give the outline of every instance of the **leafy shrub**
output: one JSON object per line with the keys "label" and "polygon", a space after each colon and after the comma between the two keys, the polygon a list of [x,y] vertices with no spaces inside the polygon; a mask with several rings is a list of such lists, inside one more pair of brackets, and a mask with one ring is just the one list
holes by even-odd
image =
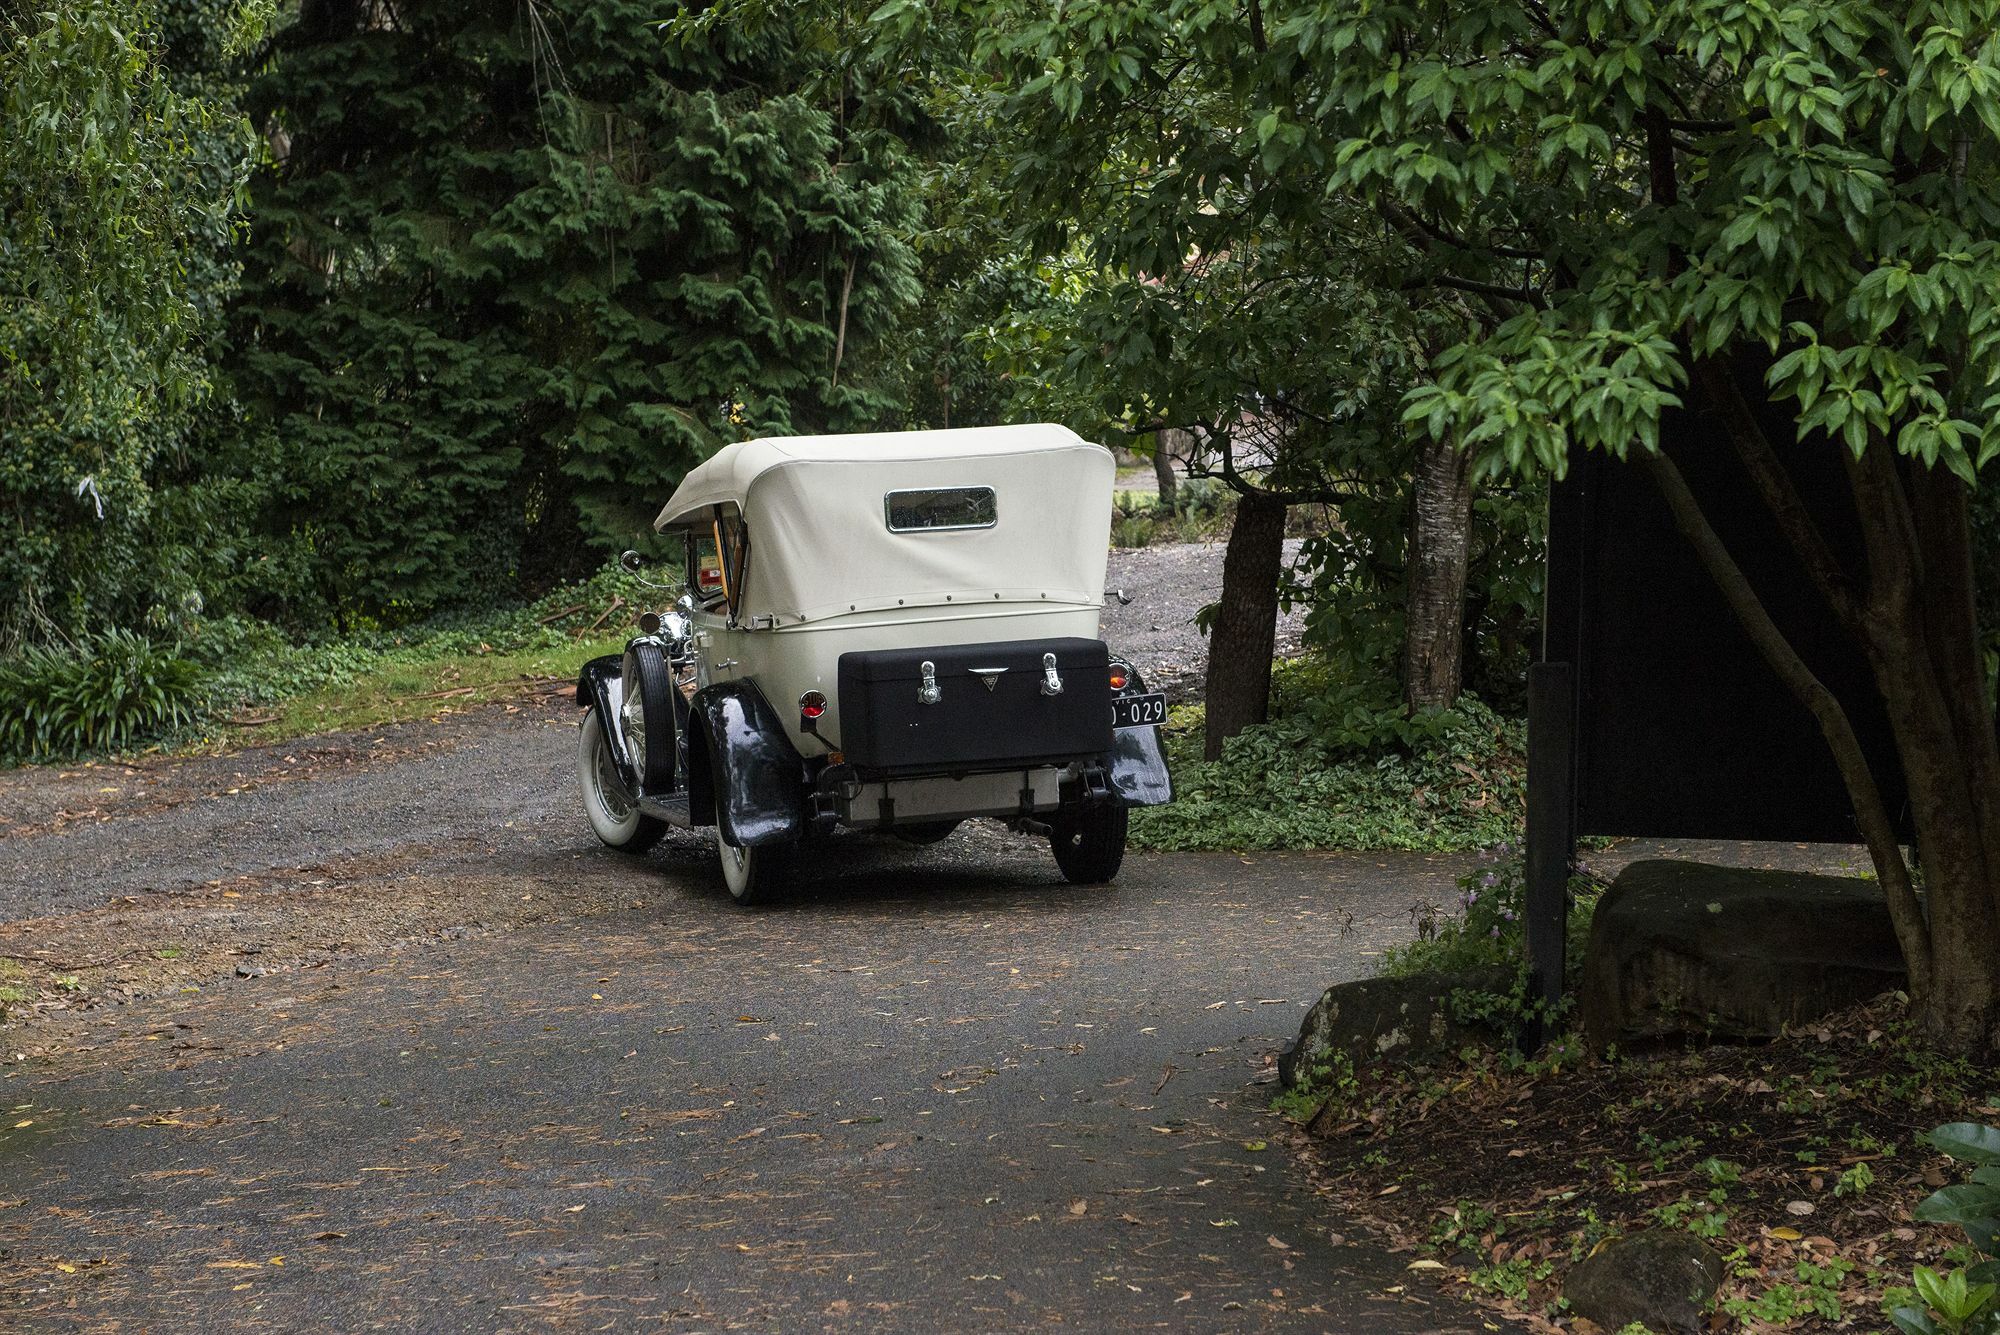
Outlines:
{"label": "leafy shrub", "polygon": [[[1525,959],[1525,858],[1517,844],[1510,841],[1482,853],[1477,866],[1458,878],[1458,911],[1448,916],[1434,916],[1419,924],[1419,939],[1385,954],[1383,972],[1394,977],[1434,972],[1467,972],[1495,966],[1515,967]],[[1569,882],[1570,902],[1566,938],[1569,976],[1579,977],[1591,919],[1606,884],[1583,862],[1579,862]]]}
{"label": "leafy shrub", "polygon": [[30,646],[0,662],[0,757],[15,762],[47,759],[127,746],[190,722],[200,709],[204,683],[200,667],[173,651],[122,628],[102,633],[72,650]]}
{"label": "leafy shrub", "polygon": [[1224,484],[1208,478],[1189,478],[1179,484],[1172,504],[1164,504],[1156,494],[1126,491],[1116,494],[1117,517],[1112,528],[1112,545],[1121,548],[1141,547],[1160,542],[1208,540],[1225,534],[1234,509],[1234,493]]}
{"label": "leafy shrub", "polygon": [[1218,762],[1202,761],[1202,707],[1179,707],[1170,713],[1166,738],[1176,789],[1175,804],[1133,812],[1132,835],[1136,843],[1160,849],[1344,848],[1449,851],[1492,845],[1517,835],[1523,818],[1525,734],[1520,722],[1503,718],[1469,695],[1454,709],[1408,715],[1390,688],[1341,683],[1320,663],[1307,660],[1279,665],[1274,681],[1273,717],[1230,740]]}
{"label": "leafy shrub", "polygon": [[1894,1306],[1889,1315],[1903,1335],[2000,1335],[2000,1235],[2000,1128],[1972,1123],[1954,1123],[1938,1127],[1927,1137],[1934,1147],[1954,1159],[1976,1165],[1968,1182],[1939,1189],[1919,1205],[1914,1215],[1921,1220],[1958,1225],[1966,1234],[1971,1247],[1982,1258],[1944,1273],[1920,1265],[1914,1273],[1914,1294],[1923,1305]]}

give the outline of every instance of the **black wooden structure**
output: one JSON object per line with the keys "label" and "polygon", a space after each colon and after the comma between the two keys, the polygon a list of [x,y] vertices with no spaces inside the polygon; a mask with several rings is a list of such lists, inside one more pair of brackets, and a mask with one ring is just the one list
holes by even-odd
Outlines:
{"label": "black wooden structure", "polygon": [[[1593,452],[1573,457],[1568,476],[1552,488],[1542,661],[1530,670],[1527,948],[1537,994],[1553,1001],[1561,995],[1568,878],[1576,838],[1586,835],[1859,843],[1849,799],[1816,723],[1759,654],[1677,526],[1646,469]],[[1775,525],[1719,424],[1701,413],[1680,410],[1662,421],[1662,441],[1711,523],[1784,634],[1848,711],[1895,815],[1904,807],[1892,736],[1866,665]],[[1796,488],[1835,553],[1856,553],[1861,539],[1836,444],[1783,445],[1780,453]],[[1774,445],[1793,440],[1788,417],[1764,424]]]}

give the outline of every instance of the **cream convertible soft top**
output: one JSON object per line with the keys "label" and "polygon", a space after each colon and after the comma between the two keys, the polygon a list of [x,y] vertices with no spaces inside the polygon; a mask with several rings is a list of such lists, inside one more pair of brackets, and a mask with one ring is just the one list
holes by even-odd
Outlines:
{"label": "cream convertible soft top", "polygon": [[[749,533],[750,554],[739,618],[772,616],[779,626],[880,608],[981,604],[1101,605],[1105,577],[1115,464],[1109,452],[1059,425],[1043,424],[912,432],[769,438],[731,444],[689,473],[654,523],[657,530],[706,524],[715,505],[739,504]],[[889,492],[944,487],[992,487],[997,519],[991,527],[891,532],[884,514]]]}

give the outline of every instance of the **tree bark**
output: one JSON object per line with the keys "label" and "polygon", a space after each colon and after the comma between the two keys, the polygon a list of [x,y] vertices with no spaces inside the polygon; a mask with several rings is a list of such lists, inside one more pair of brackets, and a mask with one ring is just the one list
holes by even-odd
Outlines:
{"label": "tree bark", "polygon": [[2000,741],[1996,741],[1993,700],[1981,665],[1972,596],[1971,535],[1963,484],[1948,474],[1911,465],[1905,470],[1879,441],[1859,461],[1845,454],[1868,555],[1869,574],[1862,614],[1865,647],[1888,712],[1909,792],[1927,901],[1931,965],[1926,985],[1914,989],[1919,1026],[1934,1044],[1957,1052],[2000,1051]]}
{"label": "tree bark", "polygon": [[1178,475],[1175,465],[1177,460],[1191,457],[1193,442],[1192,433],[1180,428],[1162,428],[1156,434],[1153,462],[1156,475],[1159,500],[1162,507],[1171,508],[1177,498]]}
{"label": "tree bark", "polygon": [[1413,710],[1450,707],[1460,695],[1463,672],[1463,614],[1468,574],[1472,495],[1469,477],[1469,457],[1452,442],[1428,440],[1418,446],[1407,566],[1404,683],[1406,704]]}
{"label": "tree bark", "polygon": [[1218,759],[1225,741],[1268,716],[1286,506],[1284,502],[1258,492],[1240,494],[1224,560],[1223,585],[1219,607],[1210,629],[1207,665],[1205,758]]}

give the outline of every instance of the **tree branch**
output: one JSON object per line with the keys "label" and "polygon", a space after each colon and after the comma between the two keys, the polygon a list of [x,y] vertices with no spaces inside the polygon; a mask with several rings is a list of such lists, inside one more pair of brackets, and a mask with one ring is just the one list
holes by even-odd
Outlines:
{"label": "tree branch", "polygon": [[1866,645],[1867,631],[1863,609],[1854,582],[1829,547],[1726,365],[1706,359],[1693,367],[1696,384],[1722,419],[1725,432],[1765,504],[1821,594],[1851,635]]}
{"label": "tree branch", "polygon": [[1405,290],[1440,287],[1476,295],[1513,301],[1530,305],[1539,309],[1547,306],[1546,298],[1538,291],[1527,288],[1514,288],[1462,278],[1447,274],[1439,274],[1420,279],[1414,279],[1404,285]]}
{"label": "tree branch", "polygon": [[1811,712],[1829,746],[1853,804],[1857,823],[1868,847],[1889,904],[1893,925],[1910,975],[1913,996],[1925,996],[1931,987],[1932,963],[1928,927],[1879,788],[1846,711],[1830,690],[1815,676],[1770,617],[1751,584],[1702,513],[1677,466],[1663,452],[1638,455],[1666,501],[1676,523],[1723,594],[1753,644],[1794,696]]}

